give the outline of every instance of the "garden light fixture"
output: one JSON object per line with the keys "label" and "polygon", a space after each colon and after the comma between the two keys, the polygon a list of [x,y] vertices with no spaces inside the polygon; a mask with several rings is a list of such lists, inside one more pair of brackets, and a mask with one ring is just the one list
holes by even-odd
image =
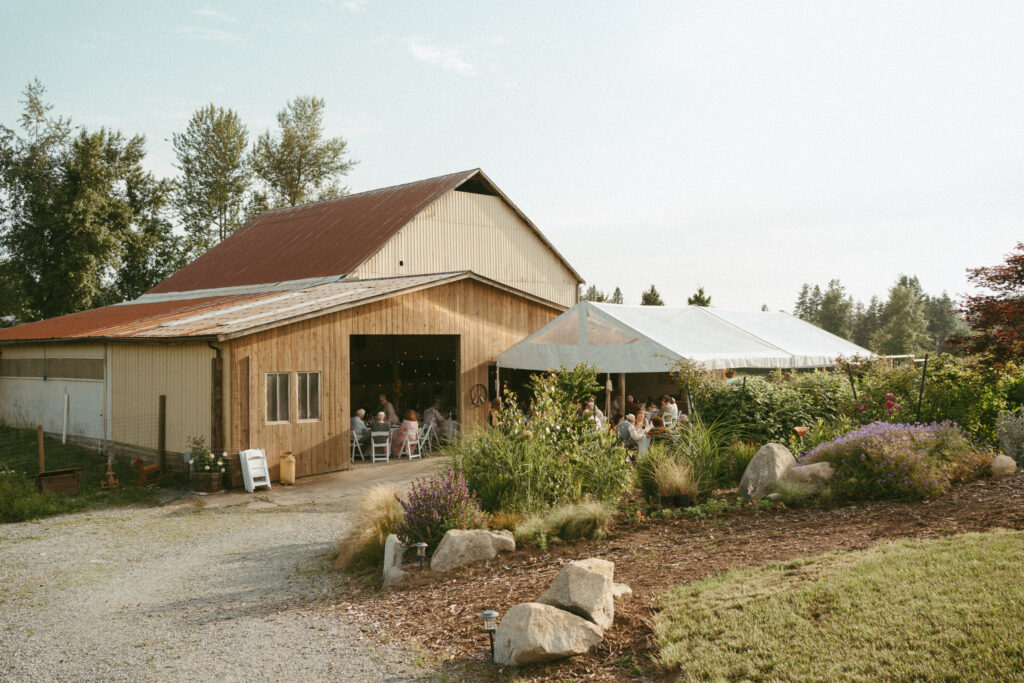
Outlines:
{"label": "garden light fixture", "polygon": [[491,659],[494,660],[494,636],[496,629],[499,612],[492,610],[487,610],[480,615],[484,625],[483,626],[484,631],[488,634],[490,641],[490,645]]}
{"label": "garden light fixture", "polygon": [[420,542],[416,544],[415,543],[416,553],[419,560],[419,568],[421,572],[424,567],[424,562],[426,554],[427,543],[423,542]]}

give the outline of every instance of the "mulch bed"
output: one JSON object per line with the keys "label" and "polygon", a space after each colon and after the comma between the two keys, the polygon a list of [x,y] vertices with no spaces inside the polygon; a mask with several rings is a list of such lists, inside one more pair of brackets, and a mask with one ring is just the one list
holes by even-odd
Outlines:
{"label": "mulch bed", "polygon": [[831,508],[807,508],[771,512],[735,511],[702,521],[672,520],[619,524],[601,541],[549,546],[546,552],[531,548],[500,556],[489,563],[467,566],[446,574],[412,572],[401,586],[383,590],[358,588],[355,580],[336,608],[364,618],[368,632],[417,642],[469,676],[485,679],[499,678],[503,672],[487,661],[488,647],[478,615],[487,608],[503,613],[516,604],[533,600],[546,590],[566,561],[598,556],[615,562],[615,580],[630,585],[634,596],[617,601],[615,621],[602,644],[586,655],[547,666],[522,668],[516,674],[534,680],[625,680],[662,677],[652,660],[656,652],[650,625],[660,595],[669,588],[731,569],[750,567],[833,551],[863,549],[888,538],[932,538],[999,527],[1024,529],[1024,475],[1020,475],[1000,482],[982,481],[964,485],[938,500],[908,503],[882,501],[850,504]]}

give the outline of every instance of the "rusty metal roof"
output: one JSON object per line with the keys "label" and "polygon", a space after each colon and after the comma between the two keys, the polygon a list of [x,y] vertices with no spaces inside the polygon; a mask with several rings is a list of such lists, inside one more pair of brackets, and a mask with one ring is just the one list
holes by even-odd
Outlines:
{"label": "rusty metal roof", "polygon": [[[121,304],[68,315],[0,330],[0,343],[58,340],[89,340],[178,341],[231,338],[282,325],[422,288],[435,286],[468,278],[508,290],[538,301],[542,300],[467,271],[462,272],[363,280],[342,280],[292,290],[146,303]],[[541,302],[560,310],[565,309],[548,302]]]}

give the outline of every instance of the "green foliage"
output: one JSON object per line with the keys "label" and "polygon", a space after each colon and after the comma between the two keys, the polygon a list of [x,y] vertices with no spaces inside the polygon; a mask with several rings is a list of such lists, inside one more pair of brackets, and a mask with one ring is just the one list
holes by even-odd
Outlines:
{"label": "green foliage", "polygon": [[819,445],[800,458],[801,463],[828,462],[836,469],[831,486],[837,496],[848,499],[900,499],[911,500],[936,497],[947,492],[952,484],[975,479],[988,474],[991,454],[981,452],[969,442],[956,424],[949,422],[915,425],[875,422],[856,429],[850,433]]}
{"label": "green foliage", "polygon": [[178,167],[182,174],[177,185],[174,203],[186,231],[196,246],[203,250],[224,239],[241,225],[243,202],[250,183],[251,175],[246,154],[248,145],[248,131],[236,112],[209,104],[194,113],[184,133],[174,133],[173,141]]}
{"label": "green foliage", "polygon": [[692,484],[700,495],[709,493],[722,484],[732,475],[732,466],[725,466],[732,456],[727,456],[730,450],[730,445],[735,437],[735,428],[725,421],[709,422],[701,416],[695,416],[688,424],[672,432],[667,445],[667,450],[670,455],[686,462],[689,466]]}
{"label": "green foliage", "polygon": [[625,449],[609,431],[596,429],[593,420],[575,415],[579,401],[596,390],[596,370],[582,366],[573,370],[535,375],[531,381],[533,395],[532,418],[528,424],[516,408],[516,397],[510,394],[505,398],[501,429],[479,429],[461,436],[447,448],[455,466],[461,468],[471,489],[477,493],[486,511],[504,510],[526,513],[542,510],[554,505],[579,502],[588,496],[599,501],[616,502],[632,484]]}
{"label": "green foliage", "polygon": [[38,470],[37,434],[35,430],[16,428],[0,423],[0,522],[17,522],[49,515],[134,504],[155,505],[159,502],[155,492],[136,484],[138,474],[125,462],[117,462],[112,465],[121,484],[115,489],[106,489],[100,484],[105,481],[106,458],[72,444],[64,444],[48,437],[44,439],[46,466],[49,471],[68,468],[82,468],[81,491],[75,496],[41,493],[36,490],[33,479]]}
{"label": "green foliage", "polygon": [[347,142],[341,137],[325,138],[323,130],[324,100],[316,97],[295,97],[277,116],[280,132],[276,134],[266,132],[258,138],[251,155],[251,168],[267,189],[269,205],[273,207],[292,206],[311,201],[339,197],[347,194],[347,189],[338,183],[356,163],[345,157]]}
{"label": "green foliage", "polygon": [[711,305],[711,297],[705,294],[703,287],[698,287],[697,291],[687,299],[687,304],[691,306],[708,307]]}
{"label": "green foliage", "polygon": [[658,485],[654,474],[660,463],[672,457],[669,453],[664,442],[657,442],[650,445],[636,460],[636,478],[641,492],[646,501],[651,504],[657,504],[659,497]]}
{"label": "green foliage", "polygon": [[951,341],[958,347],[969,353],[984,353],[1000,364],[1012,361],[1019,362],[1024,358],[1024,242],[1018,242],[1013,251],[1007,254],[1003,263],[993,266],[968,269],[968,280],[980,290],[979,294],[965,296],[959,310],[970,329],[969,333],[956,335]]}
{"label": "green foliage", "polygon": [[431,550],[437,546],[447,531],[454,529],[469,529],[484,528],[487,518],[482,512],[478,502],[468,488],[460,470],[453,468],[443,475],[414,480],[405,500],[399,500],[405,514],[397,532],[400,538],[407,544],[425,542]]}
{"label": "green foliage", "polygon": [[783,503],[786,507],[793,508],[806,504],[809,499],[814,495],[814,488],[809,485],[798,482],[789,482],[777,479],[769,484],[768,493],[775,493],[779,495],[779,502]]}
{"label": "green foliage", "polygon": [[42,101],[45,90],[37,80],[26,87],[20,133],[0,125],[0,250],[5,256],[5,283],[15,288],[12,310],[5,311],[25,322],[80,311],[129,296],[152,286],[178,265],[174,256],[180,249],[165,215],[171,185],[143,170],[144,137],[126,138],[119,132],[102,129],[93,133],[73,126],[68,119],[50,117],[52,106]]}
{"label": "green foliage", "polygon": [[619,287],[616,287],[613,293],[609,299],[607,303],[618,304],[624,304],[624,298],[622,293]]}
{"label": "green foliage", "polygon": [[756,454],[759,448],[757,444],[741,439],[733,439],[722,453],[718,485],[728,488],[737,487],[747,466]]}
{"label": "green foliage", "polygon": [[915,354],[932,347],[928,334],[928,321],[925,314],[924,302],[916,289],[908,285],[897,284],[890,289],[889,298],[883,312],[884,323],[873,341],[873,347],[878,353],[891,355],[906,354]]}
{"label": "green foliage", "polygon": [[777,372],[765,378],[749,377],[745,385],[738,383],[712,383],[696,402],[699,415],[707,422],[730,422],[735,428],[737,437],[759,444],[774,442],[790,444],[796,426],[809,426],[818,420],[833,421],[849,403],[849,385],[840,374],[831,372],[802,373],[789,380]]}
{"label": "green foliage", "polygon": [[614,516],[615,509],[610,503],[589,502],[561,505],[529,516],[516,526],[514,534],[519,542],[532,544],[544,550],[548,543],[563,541],[567,542],[582,539],[594,540],[603,537]]}
{"label": "green foliage", "polygon": [[649,289],[642,292],[641,299],[641,305],[652,306],[664,306],[664,302],[661,297],[654,284],[652,284]]}
{"label": "green foliage", "polygon": [[1024,531],[1000,531],[930,540],[910,540],[879,544],[867,549],[795,560],[720,574],[677,587],[662,597],[654,624],[659,664],[686,680],[816,681],[937,680],[999,681],[1020,679],[1024,671],[1024,652],[1019,639],[1024,589],[1019,570],[1024,562]]}

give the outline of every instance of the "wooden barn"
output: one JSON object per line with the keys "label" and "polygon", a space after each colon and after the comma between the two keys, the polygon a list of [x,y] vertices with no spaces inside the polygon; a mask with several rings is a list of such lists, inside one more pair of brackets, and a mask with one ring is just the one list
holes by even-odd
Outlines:
{"label": "wooden barn", "polygon": [[98,446],[155,458],[160,451],[183,453],[191,437],[201,436],[216,449],[265,448],[275,477],[279,455],[288,450],[296,456],[298,476],[349,468],[349,418],[359,406],[375,412],[379,394],[385,393],[398,410],[422,410],[437,397],[464,427],[484,422],[493,388],[487,380],[499,353],[549,322],[577,302],[580,277],[526,216],[479,169],[263,214],[135,301],[0,330],[0,419],[10,424],[33,425]]}

